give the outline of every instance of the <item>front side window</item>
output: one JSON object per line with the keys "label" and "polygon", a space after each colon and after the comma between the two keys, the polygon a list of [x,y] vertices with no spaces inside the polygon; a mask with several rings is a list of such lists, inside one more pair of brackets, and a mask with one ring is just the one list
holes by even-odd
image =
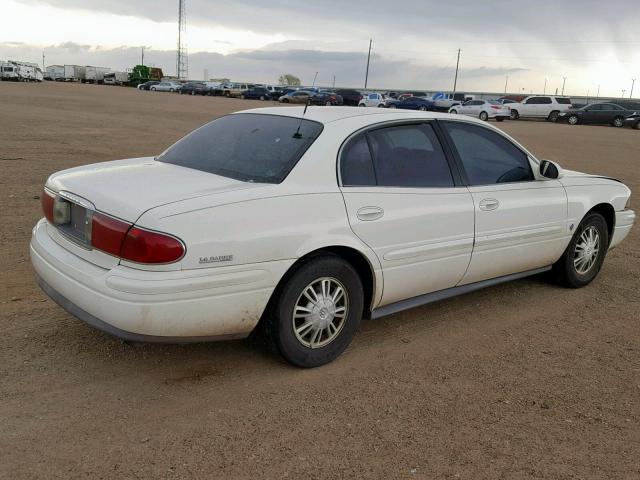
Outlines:
{"label": "front side window", "polygon": [[552,104],[552,102],[551,98],[547,97],[539,97],[538,102],[540,104]]}
{"label": "front side window", "polygon": [[533,181],[534,177],[526,154],[503,136],[486,128],[461,122],[442,122],[453,143],[464,168],[470,185],[484,185],[515,182]]}
{"label": "front side window", "polygon": [[322,132],[323,126],[317,122],[291,117],[272,115],[243,113],[224,116],[207,124],[191,133],[169,148],[157,158],[158,161],[198,170],[247,182],[276,183],[283,181],[305,152]]}
{"label": "front side window", "polygon": [[372,156],[377,179],[379,186],[425,188],[434,187],[452,187],[454,183],[450,169],[443,150],[431,125],[425,124],[389,127],[371,131],[368,135],[372,151]]}

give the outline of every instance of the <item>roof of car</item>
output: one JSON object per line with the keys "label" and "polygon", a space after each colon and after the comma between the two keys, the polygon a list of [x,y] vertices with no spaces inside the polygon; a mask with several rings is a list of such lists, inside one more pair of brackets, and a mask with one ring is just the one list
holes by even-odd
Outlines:
{"label": "roof of car", "polygon": [[[454,116],[446,113],[416,111],[412,110],[376,108],[359,108],[344,106],[309,106],[304,118],[325,124],[336,121],[355,117],[376,116],[374,121],[384,121],[386,117],[393,119],[401,118],[405,116],[409,118],[423,118],[427,119],[446,118],[450,118]],[[304,106],[287,107],[276,107],[260,108],[240,111],[234,113],[253,113],[286,116],[297,118],[301,118],[304,111]]]}

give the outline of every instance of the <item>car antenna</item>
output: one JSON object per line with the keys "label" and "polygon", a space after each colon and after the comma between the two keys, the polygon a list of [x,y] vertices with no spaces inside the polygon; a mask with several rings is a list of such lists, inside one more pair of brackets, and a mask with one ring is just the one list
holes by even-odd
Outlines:
{"label": "car antenna", "polygon": [[301,116],[299,124],[296,131],[292,137],[298,139],[302,138],[302,134],[300,133],[300,129],[306,113],[308,107],[311,102],[311,97],[309,97],[305,105],[302,116]]}

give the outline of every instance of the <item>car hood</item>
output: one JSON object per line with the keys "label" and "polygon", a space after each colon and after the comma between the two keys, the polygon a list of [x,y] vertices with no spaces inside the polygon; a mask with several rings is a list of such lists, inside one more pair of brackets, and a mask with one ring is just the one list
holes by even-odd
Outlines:
{"label": "car hood", "polygon": [[192,169],[156,161],[152,156],[93,164],[62,171],[52,175],[47,182],[47,187],[57,192],[64,191],[80,197],[92,203],[96,209],[133,223],[145,212],[156,207],[203,196],[217,196],[218,200],[211,203],[224,203],[224,193],[237,190],[254,189],[266,186],[265,184],[249,183]]}

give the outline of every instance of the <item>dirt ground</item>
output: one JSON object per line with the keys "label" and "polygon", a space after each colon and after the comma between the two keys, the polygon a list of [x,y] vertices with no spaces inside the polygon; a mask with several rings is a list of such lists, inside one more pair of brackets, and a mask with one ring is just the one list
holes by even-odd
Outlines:
{"label": "dirt ground", "polygon": [[[566,290],[537,277],[506,284],[366,323],[349,349],[335,363],[313,370],[294,369],[266,350],[247,341],[179,346],[152,345],[132,346],[93,329],[64,312],[36,288],[27,250],[31,228],[41,215],[38,196],[49,173],[72,166],[113,159],[156,154],[196,126],[227,112],[257,106],[265,102],[181,96],[114,87],[47,83],[35,85],[0,83],[0,199],[2,276],[0,286],[0,478],[263,478],[586,479],[640,479],[640,228],[618,248],[610,252],[598,279],[582,290]],[[568,168],[618,177],[640,195],[640,131],[519,121],[500,125],[541,157],[553,159]]]}

